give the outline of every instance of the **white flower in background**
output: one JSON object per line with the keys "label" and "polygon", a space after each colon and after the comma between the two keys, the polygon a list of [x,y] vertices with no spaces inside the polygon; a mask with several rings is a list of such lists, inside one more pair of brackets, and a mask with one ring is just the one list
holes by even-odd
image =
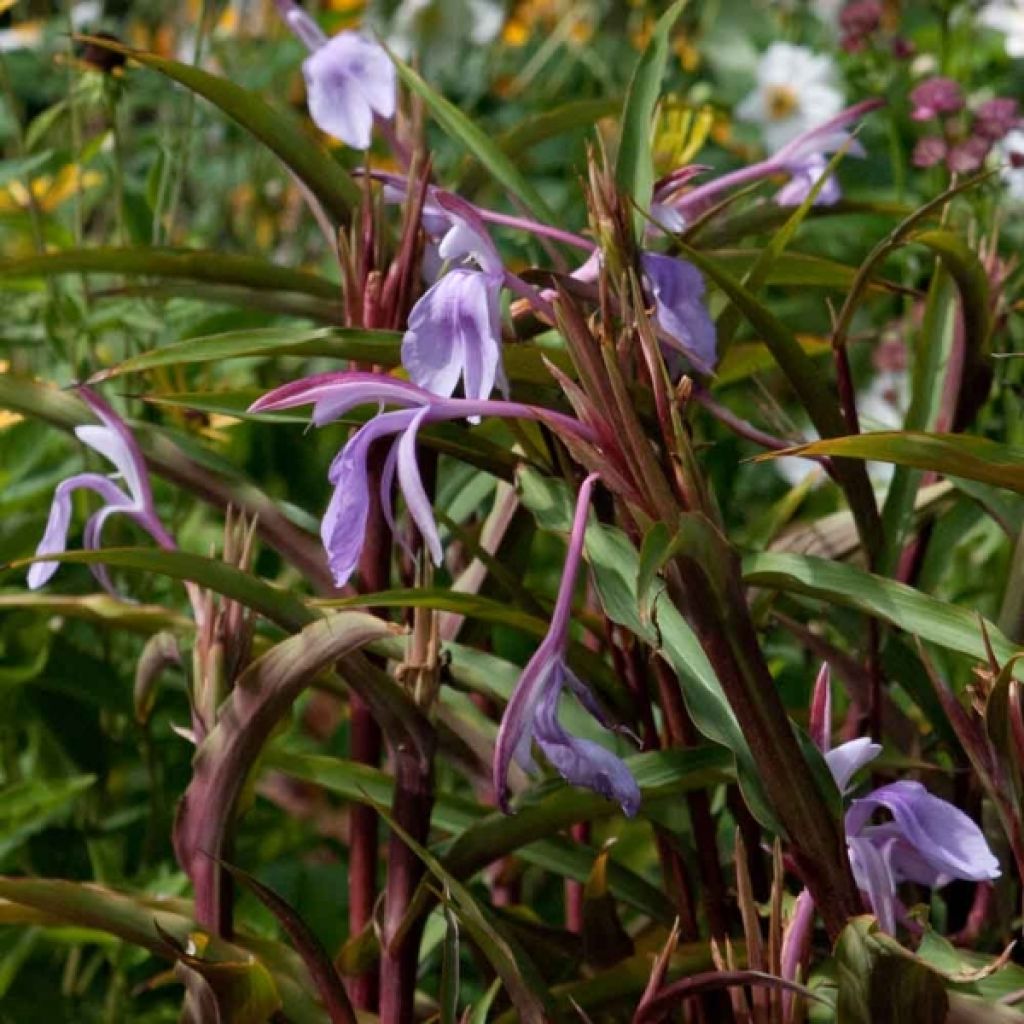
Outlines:
{"label": "white flower in background", "polygon": [[775,152],[804,132],[830,119],[840,112],[845,101],[838,85],[835,65],[828,56],[816,54],[807,48],[783,42],[772,43],[761,57],[757,70],[757,86],[736,108],[737,118],[760,125],[765,146],[771,152]]}
{"label": "white flower in background", "polygon": [[[864,433],[902,429],[905,415],[910,405],[910,378],[905,368],[881,369],[866,388],[858,392],[856,400],[860,430]],[[796,487],[814,476],[813,487],[826,479],[822,466],[813,460],[796,456],[784,456],[771,462],[790,487]],[[865,462],[869,477],[875,488],[886,488],[893,475],[894,465],[887,463]],[[805,434],[809,438],[818,436],[809,427]]]}
{"label": "white flower in background", "polygon": [[387,43],[400,58],[407,60],[417,55],[428,75],[455,67],[465,58],[467,45],[485,46],[497,39],[506,19],[505,0],[402,0],[391,19],[386,35]]}
{"label": "white flower in background", "polygon": [[[0,53],[28,49],[37,49],[43,39],[44,22],[40,20],[32,20],[19,23],[0,31]],[[102,16],[102,3],[97,0],[84,0],[73,5],[70,12],[71,25],[75,31],[89,30]],[[60,33],[66,31],[67,23],[64,18],[53,18],[51,22]],[[0,10],[4,10],[4,5],[0,2]]]}
{"label": "white flower in background", "polygon": [[979,23],[1005,34],[1006,53],[1012,57],[1024,57],[1024,0],[994,0],[996,1],[984,4],[979,13]]}
{"label": "white flower in background", "polygon": [[1018,201],[1024,201],[1024,130],[1016,129],[1009,132],[997,146],[996,151],[1002,165],[1001,176],[1006,188],[1007,193],[1011,199]]}

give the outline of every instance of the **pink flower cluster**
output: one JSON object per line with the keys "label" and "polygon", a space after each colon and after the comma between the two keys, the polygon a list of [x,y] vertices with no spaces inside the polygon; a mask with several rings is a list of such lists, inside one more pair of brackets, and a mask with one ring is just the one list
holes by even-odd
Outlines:
{"label": "pink flower cluster", "polygon": [[1011,98],[998,97],[985,101],[972,111],[968,111],[962,87],[954,79],[938,76],[922,82],[911,92],[912,118],[917,121],[937,123],[939,132],[920,138],[914,150],[913,161],[917,167],[929,167],[944,162],[951,173],[970,173],[980,168],[994,145],[1021,123],[1017,101]]}
{"label": "pink flower cluster", "polygon": [[905,60],[913,55],[914,47],[906,38],[883,31],[885,27],[885,6],[878,0],[853,0],[844,6],[839,15],[840,44],[847,53],[860,53],[866,50],[879,48],[887,43],[892,55],[899,60]]}

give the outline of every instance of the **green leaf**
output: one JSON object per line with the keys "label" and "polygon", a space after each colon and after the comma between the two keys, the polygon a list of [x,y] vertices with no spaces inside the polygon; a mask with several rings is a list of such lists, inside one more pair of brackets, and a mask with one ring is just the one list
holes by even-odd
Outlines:
{"label": "green leaf", "polygon": [[341,612],[311,623],[251,663],[240,675],[227,698],[216,708],[216,723],[197,750],[191,779],[178,810],[174,828],[174,847],[190,876],[210,867],[210,858],[222,860],[239,796],[268,738],[301,693],[322,671],[362,646],[394,631],[385,621],[363,612]]}
{"label": "green leaf", "polygon": [[1024,448],[1007,445],[984,438],[966,435],[904,431],[883,431],[864,434],[833,437],[788,449],[784,452],[761,455],[760,459],[769,459],[781,454],[806,455],[827,455],[897,464],[1001,487],[1024,494]]}
{"label": "green leaf", "polygon": [[[812,360],[804,351],[791,330],[712,259],[682,242],[677,242],[683,254],[710,278],[727,296],[748,321],[769,349],[819,434],[825,439],[845,435],[846,426],[833,394]],[[836,477],[843,489],[857,525],[858,535],[871,558],[880,550],[882,541],[881,522],[872,488],[864,466],[840,461],[833,464]]]}
{"label": "green leaf", "polygon": [[[866,572],[853,566],[829,560],[792,554],[761,553],[748,556],[743,561],[744,580],[749,585],[804,595],[863,612],[908,633],[947,649],[968,655],[978,661],[988,661],[978,613],[949,604],[902,583]],[[993,650],[1000,661],[1009,660],[1016,648],[995,625],[985,622]]]}
{"label": "green leaf", "polygon": [[[575,130],[592,130],[596,122],[617,112],[621,106],[621,101],[608,98],[572,100],[560,106],[528,116],[511,129],[498,136],[495,141],[498,149],[511,160],[521,160],[525,151],[539,143]],[[472,153],[466,159],[458,175],[458,189],[464,194],[470,194],[480,187],[486,171]]]}
{"label": "green leaf", "polygon": [[271,107],[259,97],[228,79],[213,75],[197,67],[164,58],[152,53],[133,49],[103,37],[83,36],[86,41],[121,54],[159,72],[212,103],[275,153],[282,161],[311,191],[338,223],[347,223],[352,209],[360,202],[361,193],[346,171],[327,151],[298,125],[292,116]]}
{"label": "green leaf", "polygon": [[479,948],[502,981],[510,999],[517,1010],[522,1024],[543,1024],[552,1019],[550,997],[536,967],[520,947],[474,898],[472,894],[445,869],[441,862],[400,827],[385,808],[378,806],[377,811],[390,827],[416,855],[451,897],[452,904],[471,939]]}
{"label": "green leaf", "polygon": [[0,791],[0,863],[4,860],[31,836],[45,829],[57,817],[67,812],[79,795],[91,787],[97,781],[93,775],[81,775],[63,779],[41,778],[29,778],[5,785]]}
{"label": "green leaf", "polygon": [[634,235],[638,241],[642,238],[646,222],[642,212],[650,208],[654,181],[654,168],[651,140],[654,115],[669,57],[669,35],[688,0],[677,0],[657,21],[645,50],[634,68],[623,107],[621,136],[615,171],[616,182],[620,191],[633,200],[637,208],[633,212]]}
{"label": "green leaf", "polygon": [[[558,833],[577,821],[598,820],[616,813],[616,807],[600,797],[577,790],[565,784],[544,782],[538,786],[536,795],[524,796],[522,832],[508,837],[500,826],[518,819],[496,816],[492,810],[451,794],[438,793],[433,808],[432,827],[451,833],[457,839],[441,843],[440,852],[448,868],[462,880],[511,851],[526,862],[575,880],[587,881],[597,852],[585,844],[561,838]],[[394,778],[383,771],[333,757],[298,753],[272,745],[263,762],[269,767],[355,802],[390,804],[394,793]],[[678,795],[728,778],[729,758],[724,750],[704,747],[697,756],[679,758],[676,752],[649,753],[626,759],[648,801],[678,799]],[[615,897],[654,919],[670,924],[671,912],[658,889],[629,869],[613,861],[608,864],[608,880]],[[459,845],[458,838],[472,829],[472,834]]]}
{"label": "green leaf", "polygon": [[193,919],[191,903],[179,900],[128,895],[96,884],[83,884],[56,879],[0,877],[0,895],[1,921],[8,923],[65,923],[103,931],[168,960],[179,961],[190,943],[200,942],[207,961],[226,963],[251,963],[254,956],[270,972],[284,1015],[295,1024],[328,1024],[328,1018],[312,994],[309,980],[297,955],[286,946],[238,933],[230,943],[215,937],[203,935]]}
{"label": "green leaf", "polygon": [[19,610],[37,611],[45,614],[77,619],[120,631],[150,635],[169,629],[178,632],[190,631],[194,628],[191,620],[163,607],[123,601],[106,594],[77,596],[43,593],[16,592],[0,594],[0,611]]}
{"label": "green leaf", "polygon": [[401,336],[393,332],[355,329],[272,327],[261,329],[237,331],[204,337],[192,338],[143,353],[94,376],[94,382],[126,374],[162,367],[226,361],[235,358],[283,356],[316,356],[381,364],[397,358]]}
{"label": "green leaf", "polygon": [[436,91],[415,71],[402,61],[391,55],[399,74],[408,88],[421,97],[441,127],[452,139],[466,148],[506,190],[521,200],[535,218],[553,224],[557,219],[542,197],[518,168],[512,158],[504,153],[487,132],[464,114],[452,103]]}
{"label": "green leaf", "polygon": [[905,1024],[908,1020],[920,1024],[944,1024],[949,1006],[942,977],[925,963],[903,948],[894,940],[879,931],[877,921],[870,917],[860,917],[851,921],[840,935],[834,955],[838,988],[836,1024]]}
{"label": "green leaf", "polygon": [[259,258],[216,251],[150,247],[124,248],[98,246],[85,249],[64,249],[0,262],[0,278],[50,277],[73,273],[112,274],[184,281],[202,284],[231,286],[263,291],[278,291],[311,296],[336,303],[340,313],[339,286],[331,281],[308,273],[274,265]]}

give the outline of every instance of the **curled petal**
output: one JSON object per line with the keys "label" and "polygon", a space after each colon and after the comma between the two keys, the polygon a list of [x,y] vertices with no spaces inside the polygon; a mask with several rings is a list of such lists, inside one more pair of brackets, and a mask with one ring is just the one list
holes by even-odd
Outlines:
{"label": "curled petal", "polygon": [[846,815],[846,827],[848,836],[858,836],[877,807],[889,810],[903,838],[937,871],[952,878],[979,881],[998,877],[1001,873],[998,862],[977,825],[955,806],[929,793],[921,783],[910,780],[902,780],[875,790],[863,799],[855,800]]}
{"label": "curled petal", "polygon": [[891,863],[892,841],[877,845],[871,839],[852,837],[848,839],[849,858],[856,883],[865,894],[883,930],[891,934],[895,934],[896,924],[895,916],[896,885]]}
{"label": "curled petal", "polygon": [[501,345],[498,305],[501,282],[481,272],[465,268],[456,268],[441,278],[419,300],[409,315],[408,328],[402,343],[402,362],[414,383],[436,395],[450,396],[462,376],[467,399],[485,399],[490,395],[498,378],[501,359]]}
{"label": "curled petal", "polygon": [[558,677],[561,664],[557,641],[548,635],[526,665],[503,715],[497,735],[493,765],[493,786],[501,809],[508,812],[508,773],[513,758],[523,767],[531,768],[530,748],[536,710],[545,692],[552,687],[561,690],[561,681]]}
{"label": "curled petal", "polygon": [[825,753],[825,759],[840,792],[845,793],[853,776],[863,767],[878,756],[882,750],[881,746],[873,742],[867,737],[861,737],[844,743]]}
{"label": "curled petal", "polygon": [[135,502],[141,507],[152,508],[153,499],[144,457],[134,436],[123,420],[104,399],[89,388],[81,387],[77,392],[82,401],[93,410],[104,426],[85,425],[75,428],[76,437],[113,463],[121,474]]}
{"label": "curled petal", "polygon": [[313,19],[293,0],[274,0],[279,12],[289,28],[310,51],[315,51],[327,43],[328,38]]}
{"label": "curled petal", "polygon": [[[66,550],[67,534],[71,519],[71,498],[74,491],[80,488],[86,488],[94,491],[109,505],[125,510],[133,508],[132,500],[109,478],[93,473],[77,474],[60,483],[55,491],[47,524],[36,551],[36,557],[62,553]],[[28,571],[27,580],[29,588],[34,590],[46,584],[58,569],[59,563],[52,561],[33,562]]]}
{"label": "curled petal", "polygon": [[503,265],[498,252],[488,233],[485,223],[475,207],[457,195],[440,189],[434,189],[433,198],[438,207],[447,214],[450,226],[440,244],[440,254],[444,260],[458,260],[468,256],[474,259],[485,273],[495,276],[503,275]]}
{"label": "curled petal", "polygon": [[662,329],[693,364],[704,372],[710,372],[717,360],[715,327],[703,302],[704,282],[698,270],[684,260],[653,253],[643,253],[641,263],[655,306],[655,318]]}
{"label": "curled petal", "polygon": [[438,566],[442,560],[442,547],[430,501],[423,486],[416,458],[416,439],[418,430],[429,410],[424,409],[417,413],[398,442],[397,468],[399,481],[410,515],[417,526],[433,561]]}
{"label": "curled petal", "polygon": [[367,457],[371,444],[379,438],[405,429],[415,414],[408,411],[381,414],[359,429],[350,439],[332,463],[328,476],[335,489],[321,524],[321,538],[328,557],[328,563],[337,586],[345,586],[357,566],[364,542],[369,508],[369,488],[367,476]]}
{"label": "curled petal", "polygon": [[561,686],[551,686],[542,696],[534,716],[534,738],[547,758],[565,780],[574,785],[590,789],[620,804],[624,813],[630,817],[635,815],[641,803],[641,793],[632,773],[621,759],[596,742],[570,735],[558,722],[557,712]]}
{"label": "curled petal", "polygon": [[268,392],[252,403],[248,411],[254,413],[279,411],[309,404],[314,404],[313,422],[318,426],[342,416],[353,408],[366,404],[381,403],[410,407],[428,403],[432,396],[415,385],[387,375],[360,371],[334,371],[313,375],[290,382]]}

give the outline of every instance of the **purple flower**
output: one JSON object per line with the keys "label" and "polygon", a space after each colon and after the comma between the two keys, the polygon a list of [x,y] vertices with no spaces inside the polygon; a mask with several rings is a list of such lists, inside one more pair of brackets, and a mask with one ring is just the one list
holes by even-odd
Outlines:
{"label": "purple flower", "polygon": [[566,685],[582,705],[607,729],[614,728],[586,685],[569,668],[566,661],[571,604],[577,571],[581,560],[592,489],[597,476],[593,474],[587,477],[580,489],[564,568],[549,631],[524,669],[505,711],[498,733],[493,766],[493,783],[501,808],[508,812],[508,772],[513,758],[525,771],[537,770],[530,751],[533,740],[548,760],[569,783],[593,790],[619,803],[627,816],[636,815],[642,797],[635,780],[623,761],[599,744],[568,734],[558,721],[558,701]]}
{"label": "purple flower", "polygon": [[[46,528],[36,551],[36,557],[65,552],[72,513],[71,502],[73,492],[82,488],[92,490],[103,499],[104,505],[90,517],[85,526],[83,541],[85,549],[100,549],[104,525],[114,514],[124,514],[149,533],[162,548],[174,549],[175,543],[160,522],[156,512],[144,458],[134,438],[124,422],[103,399],[85,387],[78,389],[78,395],[92,409],[103,425],[82,425],[75,428],[77,438],[111,462],[122,482],[121,487],[110,477],[91,472],[77,474],[61,482],[56,488]],[[56,561],[37,561],[29,569],[27,583],[32,590],[47,584],[60,566]],[[103,587],[116,595],[105,566],[89,566]]]}
{"label": "purple flower", "polygon": [[946,156],[946,163],[949,170],[954,173],[968,173],[978,170],[982,165],[991,147],[988,140],[976,136],[972,136],[951,147]]}
{"label": "purple flower", "polygon": [[944,139],[938,136],[931,136],[920,139],[916,144],[912,157],[912,161],[916,167],[922,168],[934,166],[945,159],[947,152],[947,145]]}
{"label": "purple flower", "polygon": [[[788,168],[792,178],[776,193],[775,202],[781,206],[798,206],[804,202],[827,169],[828,162],[823,154],[810,156]],[[815,204],[820,206],[833,205],[841,198],[840,187],[835,174],[830,174],[815,198]]]}
{"label": "purple flower", "polygon": [[[999,865],[978,826],[955,806],[931,794],[917,781],[901,780],[873,791],[864,798],[853,801],[846,815],[845,824],[851,866],[858,885],[866,895],[883,929],[891,933],[895,930],[896,888],[902,881],[911,881],[929,887],[942,886],[954,879],[977,881],[993,879],[1001,875]],[[891,820],[878,824],[869,823],[878,808],[891,813]]]}
{"label": "purple flower", "polygon": [[[868,900],[883,930],[893,934],[896,926],[897,886],[906,880],[930,887],[939,887],[956,878],[975,882],[999,877],[1000,867],[978,826],[955,806],[931,794],[917,781],[902,780],[871,791],[866,797],[852,801],[845,818],[848,853],[855,880]],[[882,748],[867,738],[857,738],[829,751],[830,696],[828,671],[823,667],[816,684],[811,713],[811,736],[822,750],[839,790],[845,794],[853,774],[880,754]],[[879,808],[889,812],[891,820],[872,825],[871,818]]]}
{"label": "purple flower", "polygon": [[923,121],[958,112],[963,108],[964,100],[962,89],[956,81],[946,77],[936,76],[916,86],[911,92],[909,97],[913,107],[911,116],[914,120]]}
{"label": "purple flower", "polygon": [[311,52],[302,65],[306,82],[310,116],[319,129],[358,149],[368,149],[371,143],[374,115],[388,121],[395,116],[397,81],[394,65],[384,49],[373,40],[357,32],[345,31],[329,39],[320,29],[316,22],[292,0],[276,0],[279,11],[289,27]]}
{"label": "purple flower", "polygon": [[461,378],[466,398],[487,399],[496,386],[507,392],[501,357],[500,296],[505,274],[501,259],[474,207],[451,194],[436,190],[429,214],[436,221],[441,212],[449,225],[438,246],[439,259],[450,262],[473,261],[477,269],[460,264],[439,278],[417,302],[409,314],[408,328],[402,342],[402,362],[414,383],[440,396],[451,396]]}
{"label": "purple flower", "polygon": [[[712,206],[721,192],[783,173],[799,180],[793,190],[788,183],[776,198],[783,206],[798,202],[801,189],[805,198],[809,190],[808,177],[818,166],[823,170],[826,165],[822,158],[847,145],[850,155],[861,156],[864,151],[849,134],[847,127],[884,104],[882,99],[871,99],[852,106],[819,125],[800,134],[766,159],[728,173],[688,191],[683,190],[690,177],[676,172],[661,180],[655,188],[652,207],[660,212],[659,221],[666,222],[665,209],[673,209],[678,216],[670,222],[674,230],[691,222]],[[835,202],[838,197],[838,186],[829,182],[818,196],[817,204]]]}
{"label": "purple flower", "polygon": [[693,265],[681,259],[650,252],[642,252],[640,261],[646,287],[654,303],[654,318],[661,330],[660,336],[663,341],[680,352],[701,372],[711,373],[717,358],[715,328],[703,300],[705,288],[701,274]]}
{"label": "purple flower", "polygon": [[975,134],[992,142],[998,141],[1019,125],[1020,119],[1017,100],[1010,98],[997,97],[983,103],[975,110],[973,129]]}
{"label": "purple flower", "polygon": [[312,421],[318,428],[365,404],[396,405],[402,408],[378,414],[354,432],[334,459],[327,474],[334,491],[321,524],[321,537],[335,583],[343,588],[357,566],[365,537],[370,501],[367,459],[372,444],[379,439],[395,437],[383,467],[380,498],[385,518],[393,524],[392,488],[396,477],[410,515],[419,530],[431,558],[439,565],[443,551],[432,508],[418,469],[415,447],[419,429],[426,423],[484,416],[535,419],[585,440],[594,439],[586,427],[567,416],[513,402],[442,398],[416,385],[387,375],[361,372],[329,372],[291,382],[264,395],[251,406],[249,412],[273,411],[313,404]]}

